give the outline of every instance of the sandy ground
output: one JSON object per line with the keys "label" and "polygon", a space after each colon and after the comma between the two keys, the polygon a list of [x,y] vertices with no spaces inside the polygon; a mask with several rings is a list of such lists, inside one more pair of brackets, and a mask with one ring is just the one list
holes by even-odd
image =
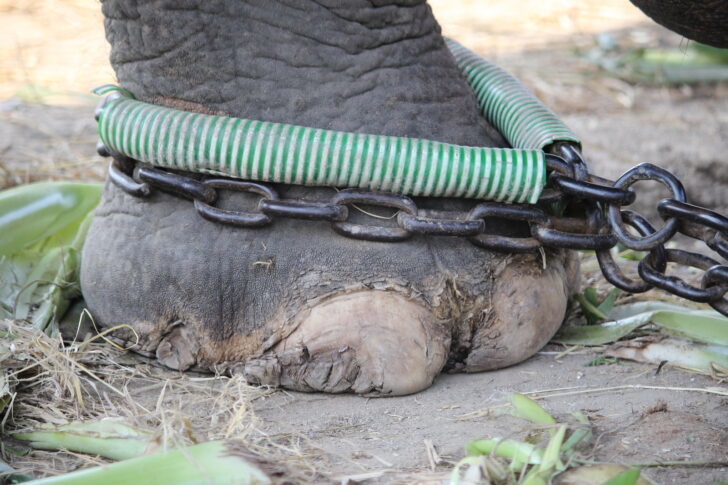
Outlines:
{"label": "sandy ground", "polygon": [[[512,392],[538,392],[545,407],[558,417],[580,409],[592,419],[596,438],[587,452],[590,459],[630,463],[652,463],[670,461],[719,462],[728,460],[728,398],[704,391],[709,388],[728,389],[711,378],[667,367],[657,374],[655,366],[627,362],[599,367],[585,367],[598,353],[584,348],[559,357],[564,347],[552,345],[530,360],[512,368],[481,374],[440,376],[431,389],[413,396],[383,399],[275,392],[253,401],[259,431],[274,439],[303,443],[301,448],[315,450],[317,464],[334,477],[372,473],[369,483],[436,483],[463,454],[464,443],[480,437],[524,437],[529,431],[522,421],[495,412]],[[518,13],[508,1],[432,1],[445,32],[501,64],[522,79],[580,135],[595,171],[612,178],[639,161],[650,161],[673,169],[685,182],[692,200],[728,212],[726,156],[728,149],[728,84],[658,87],[629,83],[607,75],[580,54],[596,46],[597,35],[604,35],[629,48],[664,45],[680,47],[684,40],[648,22],[626,1],[529,0],[518,3]],[[92,86],[113,80],[97,6],[94,1],[0,1],[0,187],[47,179],[103,180],[105,162],[94,153],[93,100],[86,93]],[[645,471],[660,484],[710,484],[728,478],[727,466],[664,466]],[[131,395],[141,402],[172,402],[180,397],[140,386]],[[50,468],[61,472],[90,462],[61,460]],[[442,460],[432,466],[424,442],[429,439]],[[50,464],[47,453],[33,452],[21,464],[32,469],[33,456]],[[640,208],[654,201],[659,192],[648,187]],[[600,281],[594,271],[584,272],[584,286]],[[661,399],[667,403],[666,411],[648,412]],[[210,387],[223,385],[211,380]]]}
{"label": "sandy ground", "polygon": [[[673,369],[655,375],[655,367],[631,364],[585,367],[597,354],[589,350],[558,359],[554,356],[563,350],[553,347],[517,367],[479,374],[441,376],[430,389],[415,396],[367,400],[353,396],[330,396],[277,393],[258,405],[258,415],[267,424],[266,431],[274,433],[301,433],[335,457],[335,468],[342,475],[378,471],[384,472],[381,482],[406,483],[411,477],[397,477],[391,470],[406,470],[425,478],[429,464],[424,440],[430,440],[443,461],[434,470],[446,469],[462,456],[464,443],[486,437],[523,438],[529,434],[529,424],[510,416],[497,416],[498,405],[505,403],[512,392],[531,392],[560,394],[541,402],[558,420],[577,410],[585,412],[594,424],[597,438],[590,456],[593,460],[638,463],[665,461],[720,461],[725,459],[727,440],[725,400],[693,391],[678,391],[674,389],[713,385],[704,379]],[[711,469],[656,469],[645,472],[661,484],[709,484],[728,476],[728,467]],[[650,414],[646,412],[661,400],[668,402],[668,411]],[[631,389],[609,389],[620,386],[636,386]],[[641,390],[637,386],[655,387]]]}

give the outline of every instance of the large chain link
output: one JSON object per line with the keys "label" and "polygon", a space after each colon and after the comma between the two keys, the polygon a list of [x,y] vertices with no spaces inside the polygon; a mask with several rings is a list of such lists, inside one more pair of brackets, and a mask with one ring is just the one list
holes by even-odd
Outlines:
{"label": "large chain link", "polygon": [[[210,221],[240,227],[261,227],[271,224],[277,217],[329,222],[337,233],[347,237],[371,241],[394,242],[403,241],[417,235],[466,237],[473,244],[490,250],[513,253],[533,252],[545,247],[585,250],[594,250],[604,277],[616,287],[631,293],[640,293],[655,287],[689,300],[707,303],[724,315],[728,315],[728,267],[705,255],[676,249],[665,249],[665,245],[677,232],[701,241],[728,261],[728,218],[710,210],[687,203],[686,193],[680,181],[668,171],[651,164],[641,164],[629,170],[614,182],[591,174],[578,149],[567,143],[554,144],[547,157],[549,180],[537,206],[481,202],[468,211],[437,211],[420,209],[411,198],[402,195],[349,189],[339,191],[327,202],[281,199],[272,186],[266,184],[225,178],[197,179],[145,165],[115,153],[109,169],[110,180],[126,192],[137,197],[147,197],[155,189],[191,200],[200,216]],[[641,214],[622,208],[635,202],[635,194],[629,187],[641,180],[656,181],[666,186],[672,195],[659,203],[657,209],[665,223],[657,231]],[[615,262],[610,250],[618,243],[633,250],[647,252],[638,264],[639,282],[627,277]],[[252,193],[261,197],[253,208],[245,210],[223,209],[215,205],[220,191]],[[396,211],[388,224],[351,222],[351,209],[359,206],[382,207]],[[491,230],[489,221],[494,219],[522,221],[530,227],[530,235],[519,237],[501,235]],[[665,272],[670,262],[704,271],[699,288]],[[101,145],[98,152],[108,157],[108,151]]]}

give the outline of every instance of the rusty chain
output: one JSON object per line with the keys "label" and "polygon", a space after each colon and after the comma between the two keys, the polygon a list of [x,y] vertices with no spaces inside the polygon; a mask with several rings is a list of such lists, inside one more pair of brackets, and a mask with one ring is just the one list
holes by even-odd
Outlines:
{"label": "rusty chain", "polygon": [[[275,189],[267,184],[219,177],[198,179],[148,166],[115,153],[109,169],[109,179],[126,192],[137,197],[147,197],[155,189],[191,200],[197,212],[206,220],[239,227],[260,227],[270,225],[277,217],[329,222],[337,233],[347,237],[371,241],[394,242],[403,241],[417,235],[466,237],[473,244],[489,250],[513,253],[533,252],[548,247],[595,251],[602,273],[611,284],[629,293],[640,293],[655,287],[689,300],[707,303],[724,315],[728,315],[728,266],[702,254],[663,247],[677,232],[701,241],[728,261],[728,218],[713,211],[687,203],[686,193],[680,181],[668,171],[651,164],[641,164],[629,170],[614,182],[591,174],[578,149],[567,143],[555,144],[546,156],[549,173],[548,183],[537,205],[523,205],[483,202],[466,211],[436,211],[420,209],[410,197],[395,194],[348,189],[339,191],[327,202],[281,199]],[[665,223],[656,230],[641,214],[622,208],[635,202],[635,193],[629,187],[641,180],[657,181],[667,187],[671,195],[659,203],[657,209]],[[619,243],[629,249],[647,252],[638,264],[639,281],[628,278],[615,262],[610,250]],[[396,211],[389,224],[363,224],[350,221],[351,209],[360,206],[389,208]],[[223,209],[215,205],[220,190],[250,193],[261,197],[251,210]],[[520,221],[528,225],[531,233],[517,237],[498,234],[489,228],[488,220],[501,219]],[[665,272],[670,262],[702,270],[703,274],[699,288]],[[101,145],[98,152],[105,156],[113,155]]]}

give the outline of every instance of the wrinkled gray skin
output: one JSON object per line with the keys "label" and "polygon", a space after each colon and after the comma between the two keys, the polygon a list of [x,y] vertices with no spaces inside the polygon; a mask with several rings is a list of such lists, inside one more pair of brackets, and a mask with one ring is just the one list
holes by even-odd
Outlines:
{"label": "wrinkled gray skin", "polygon": [[[511,365],[531,356],[554,334],[565,314],[567,298],[576,289],[577,266],[569,253],[548,250],[542,255],[516,256],[490,253],[457,238],[415,238],[407,243],[387,244],[351,240],[334,235],[327,224],[282,220],[265,229],[241,230],[211,223],[197,216],[191,203],[157,192],[147,201],[134,199],[108,183],[83,252],[82,289],[92,313],[103,327],[129,323],[135,331],[116,332],[118,338],[137,342],[136,351],[156,356],[170,368],[243,372],[250,381],[302,390],[393,395],[423,390],[441,370],[480,371]],[[339,130],[425,138],[467,145],[505,146],[504,140],[480,116],[475,100],[444,45],[430,8],[421,0],[103,0],[107,37],[112,46],[111,60],[121,85],[143,100],[180,109]],[[725,44],[725,0],[632,0],[656,20],[692,38],[717,45]],[[325,200],[334,190],[278,186],[283,196]],[[474,202],[419,200],[421,207],[467,209]],[[246,195],[226,195],[221,205],[251,206]],[[513,222],[489,226],[509,234],[524,230]]]}

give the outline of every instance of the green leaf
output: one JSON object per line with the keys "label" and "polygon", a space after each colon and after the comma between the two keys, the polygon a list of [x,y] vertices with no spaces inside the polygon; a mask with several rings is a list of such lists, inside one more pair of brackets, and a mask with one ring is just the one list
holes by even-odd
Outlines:
{"label": "green leaf", "polygon": [[513,440],[495,439],[484,439],[470,442],[466,446],[466,453],[471,456],[484,455],[490,454],[512,460],[512,467],[519,468],[526,464],[540,464],[543,454],[543,450],[537,448],[533,445],[528,443]]}
{"label": "green leaf", "polygon": [[617,298],[621,293],[619,289],[615,288],[610,291],[610,292],[604,300],[597,308],[601,313],[608,316],[612,311],[615,302]]}
{"label": "green leaf", "polygon": [[728,79],[728,66],[726,62],[726,50],[701,45],[697,43],[691,43],[686,49],[680,48],[644,48],[634,49],[616,59],[611,58],[603,59],[601,63],[599,56],[596,60],[607,70],[618,71],[620,77],[633,81],[675,84],[724,81]]}
{"label": "green leaf", "polygon": [[81,246],[64,246],[41,249],[34,246],[14,255],[0,260],[0,300],[4,310],[0,310],[0,315],[19,320],[27,320],[36,328],[46,331],[49,323],[58,320],[66,310],[71,300],[80,294],[78,279],[79,258]]}
{"label": "green leaf", "polygon": [[217,485],[268,485],[272,481],[258,468],[245,460],[244,454],[237,450],[233,443],[221,441],[213,441],[167,452],[135,458],[107,465],[85,469],[64,475],[37,480],[28,483],[34,485],[156,485],[207,485],[213,483]]}
{"label": "green leaf", "polygon": [[592,439],[592,432],[588,418],[580,411],[575,411],[571,413],[576,419],[581,426],[574,429],[568,439],[564,443],[561,448],[561,453],[567,457],[571,456],[576,452],[576,448],[583,442]]}
{"label": "green leaf", "polygon": [[60,450],[66,450],[102,456],[115,460],[123,460],[140,456],[154,445],[153,436],[150,432],[126,425],[122,420],[115,418],[107,418],[96,421],[76,422],[56,427],[49,427],[26,433],[17,433],[12,436],[17,439],[30,442],[29,446],[39,449]]}
{"label": "green leaf", "polygon": [[535,469],[532,469],[526,476],[521,483],[521,485],[548,485],[548,481]]}
{"label": "green leaf", "polygon": [[518,417],[525,419],[537,424],[555,424],[556,422],[554,418],[547,412],[535,401],[519,393],[514,393],[511,397],[511,401],[513,406],[512,415]]}
{"label": "green leaf", "polygon": [[81,219],[98,205],[101,194],[101,185],[58,182],[48,182],[19,186],[0,192],[0,256],[12,254],[58,232],[67,226]]}
{"label": "green leaf", "polygon": [[597,366],[608,365],[616,363],[619,361],[617,358],[611,358],[602,356],[598,356],[585,364],[583,365],[589,367],[593,366]]}
{"label": "green leaf", "polygon": [[[80,265],[80,254],[92,216],[92,210],[98,202],[100,195],[100,185],[58,183],[45,183],[18,187],[0,193],[0,230],[11,231],[12,237],[0,232],[0,247],[5,249],[6,253],[0,252],[0,317],[27,321],[36,328],[52,335],[57,331],[56,322],[61,318],[73,299],[80,295],[78,272]],[[15,252],[7,253],[15,247]]]}
{"label": "green leaf", "polygon": [[564,466],[560,459],[560,455],[566,432],[566,425],[561,425],[551,439],[548,444],[543,454],[542,460],[537,469],[542,476],[549,476],[556,470],[563,470]]}
{"label": "green leaf", "polygon": [[634,468],[621,473],[603,483],[603,485],[634,485],[638,482],[640,475],[640,469]]}
{"label": "green leaf", "polygon": [[590,325],[566,325],[562,326],[552,340],[555,342],[567,344],[592,345],[601,345],[619,340],[645,324],[649,323],[649,316],[608,322],[602,324]]}
{"label": "green leaf", "polygon": [[589,287],[584,290],[583,295],[586,300],[593,305],[596,306],[598,305],[598,298],[596,290],[594,287]]}
{"label": "green leaf", "polygon": [[582,294],[578,294],[574,297],[580,305],[583,313],[589,324],[593,324],[599,321],[607,320],[616,300],[620,293],[618,289],[614,288],[600,304],[597,293],[595,288],[589,286]]}
{"label": "green leaf", "polygon": [[612,315],[616,320],[596,325],[563,325],[553,340],[557,342],[568,344],[593,345],[601,345],[614,342],[626,336],[638,328],[650,323],[656,324],[668,333],[707,343],[713,343],[721,345],[728,345],[728,319],[717,312],[710,310],[698,310],[693,308],[670,304],[653,302],[641,302],[614,308]]}
{"label": "green leaf", "polygon": [[608,316],[604,314],[584,295],[576,294],[574,297],[579,304],[585,317],[590,324],[595,323],[599,321],[608,319]]}
{"label": "green leaf", "polygon": [[688,338],[709,344],[728,345],[728,319],[720,314],[706,315],[696,313],[668,311],[662,311],[653,313],[651,319],[652,323],[658,325],[669,334]]}

